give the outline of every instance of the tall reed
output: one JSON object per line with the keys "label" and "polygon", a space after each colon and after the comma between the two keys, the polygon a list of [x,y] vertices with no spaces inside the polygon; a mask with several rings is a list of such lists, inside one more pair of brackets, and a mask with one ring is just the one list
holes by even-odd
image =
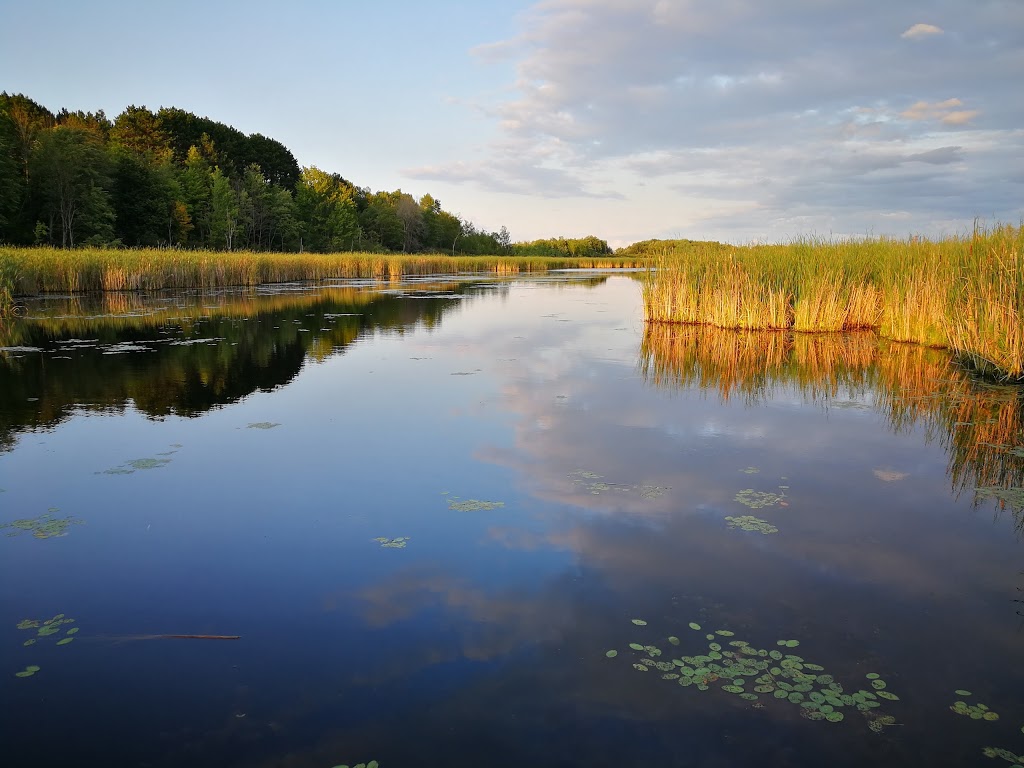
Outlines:
{"label": "tall reed", "polygon": [[365,253],[323,254],[299,254],[256,252],[219,252],[164,249],[106,249],[0,248],[0,268],[7,263],[15,270],[5,284],[4,272],[0,272],[0,292],[6,284],[11,295],[29,295],[47,292],[114,291],[179,289],[205,289],[232,286],[248,286],[278,282],[352,278],[394,279],[406,275],[453,274],[465,272],[488,272],[502,274],[526,273],[568,268],[636,267],[645,265],[647,260],[637,257],[552,258],[548,257],[479,256],[454,257],[440,254],[388,255]]}
{"label": "tall reed", "polygon": [[888,339],[952,348],[963,361],[987,376],[1007,381],[1024,381],[1024,226],[998,226],[974,231],[971,235],[934,241],[917,239],[899,240],[888,238],[839,242],[804,240],[784,245],[733,247],[716,244],[688,248],[684,254],[660,256],[646,275],[643,289],[647,321],[707,324],[725,328],[784,329],[813,332],[872,329]]}

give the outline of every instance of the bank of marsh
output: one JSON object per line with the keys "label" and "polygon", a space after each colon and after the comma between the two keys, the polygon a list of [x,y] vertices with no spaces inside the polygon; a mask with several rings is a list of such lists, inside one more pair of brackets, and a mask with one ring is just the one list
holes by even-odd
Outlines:
{"label": "bank of marsh", "polygon": [[1004,380],[1024,380],[1024,226],[998,226],[965,236],[934,240],[885,238],[838,242],[806,240],[785,245],[733,246],[694,244],[684,252],[663,255],[646,278],[644,289],[645,315],[649,322],[694,323],[730,328],[829,331],[873,329],[885,338],[951,348],[966,362],[987,375]]}

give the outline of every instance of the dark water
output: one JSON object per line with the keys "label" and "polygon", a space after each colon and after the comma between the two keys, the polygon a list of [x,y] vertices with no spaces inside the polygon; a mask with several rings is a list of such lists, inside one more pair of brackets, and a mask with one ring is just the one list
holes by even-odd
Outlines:
{"label": "dark water", "polygon": [[[1019,392],[974,385],[943,353],[861,337],[798,336],[644,327],[638,283],[626,275],[573,275],[531,280],[281,287],[257,293],[32,302],[27,319],[1,329],[0,381],[0,524],[47,517],[0,534],[0,766],[332,766],[376,759],[383,768],[431,766],[1009,766],[1024,749],[1024,570],[1017,504],[1024,475],[1024,405]],[[774,534],[730,528],[726,519],[745,515]],[[239,635],[239,640],[167,639],[164,634]],[[740,663],[757,667],[728,693]],[[870,673],[897,699],[874,697]],[[984,704],[977,719],[949,708]],[[382,547],[377,538],[409,537],[404,546]]]}

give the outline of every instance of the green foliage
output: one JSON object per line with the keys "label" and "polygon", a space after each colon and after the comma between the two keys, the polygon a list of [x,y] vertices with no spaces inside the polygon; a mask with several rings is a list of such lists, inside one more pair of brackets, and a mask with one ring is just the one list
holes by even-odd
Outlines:
{"label": "green foliage", "polygon": [[[594,236],[590,235],[582,238],[557,238],[536,240],[529,242],[510,244],[511,252],[517,255],[550,256],[592,257],[609,255],[613,253],[607,242]],[[509,239],[503,236],[502,240]]]}

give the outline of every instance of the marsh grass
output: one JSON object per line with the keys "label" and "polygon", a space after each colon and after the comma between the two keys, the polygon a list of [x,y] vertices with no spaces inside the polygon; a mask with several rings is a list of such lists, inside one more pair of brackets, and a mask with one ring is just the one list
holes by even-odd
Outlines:
{"label": "marsh grass", "polygon": [[804,240],[785,245],[734,247],[712,243],[691,247],[684,254],[660,256],[646,276],[643,289],[646,319],[652,323],[690,323],[737,329],[785,329],[808,332],[873,330],[885,338],[953,349],[960,360],[989,377],[1005,381],[1024,381],[1024,226],[998,226],[939,241],[880,239],[839,242]]}
{"label": "marsh grass", "polygon": [[488,272],[498,274],[530,273],[565,268],[599,268],[644,266],[647,260],[635,257],[569,258],[496,256],[453,257],[439,254],[387,255],[364,253],[323,254],[300,254],[257,252],[220,252],[165,249],[98,249],[12,248],[0,248],[0,297],[59,292],[207,289],[234,286],[248,286],[291,281],[313,281],[336,278],[397,279],[407,275],[452,274],[467,272]]}

